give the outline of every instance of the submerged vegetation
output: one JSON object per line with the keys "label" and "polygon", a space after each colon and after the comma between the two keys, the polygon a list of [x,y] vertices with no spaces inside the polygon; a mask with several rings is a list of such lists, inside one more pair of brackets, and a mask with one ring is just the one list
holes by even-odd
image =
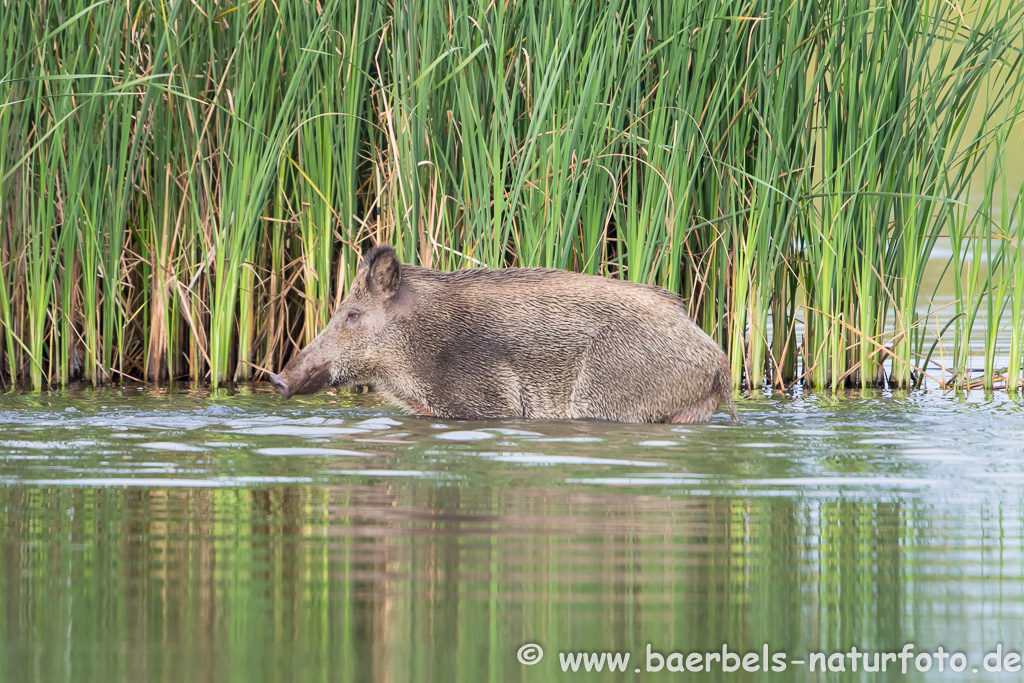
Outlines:
{"label": "submerged vegetation", "polygon": [[[809,0],[791,3],[750,0],[580,3],[560,0],[485,3],[334,0],[278,2],[7,0],[0,15],[0,362],[4,382],[31,384],[185,378],[221,385],[277,369],[325,325],[353,275],[360,251],[378,240],[393,243],[403,260],[437,268],[540,266],[570,269],[660,285],[682,294],[694,319],[728,350],[734,385],[914,386],[927,375],[954,387],[1019,388],[1024,350],[1024,199],[1003,173],[1003,150],[1024,121],[1024,1],[960,5],[942,0]],[[924,269],[939,240],[949,240],[954,310],[923,311]],[[968,343],[973,333],[988,340],[979,379]]]}

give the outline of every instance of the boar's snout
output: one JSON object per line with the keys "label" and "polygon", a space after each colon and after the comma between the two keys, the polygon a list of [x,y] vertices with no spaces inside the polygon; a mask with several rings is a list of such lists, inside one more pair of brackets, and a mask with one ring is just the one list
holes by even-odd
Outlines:
{"label": "boar's snout", "polygon": [[272,374],[268,377],[270,382],[284,398],[288,398],[292,395],[287,380],[282,375]]}
{"label": "boar's snout", "polygon": [[322,390],[331,384],[330,367],[325,364],[313,364],[308,358],[293,359],[280,374],[270,375],[269,379],[271,383],[285,399],[295,395],[310,394]]}

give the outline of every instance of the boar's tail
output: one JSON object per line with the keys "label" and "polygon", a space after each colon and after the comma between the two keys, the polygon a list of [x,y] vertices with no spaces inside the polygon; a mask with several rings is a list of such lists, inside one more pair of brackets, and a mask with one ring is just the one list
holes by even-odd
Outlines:
{"label": "boar's tail", "polygon": [[720,367],[716,377],[717,387],[720,397],[720,401],[725,403],[731,417],[733,423],[739,423],[739,417],[735,407],[731,383],[731,374],[727,356],[723,352],[720,355]]}

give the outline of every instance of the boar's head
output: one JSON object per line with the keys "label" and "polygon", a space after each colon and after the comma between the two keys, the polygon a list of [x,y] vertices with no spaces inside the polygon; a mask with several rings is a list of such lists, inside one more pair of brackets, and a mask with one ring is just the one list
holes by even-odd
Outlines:
{"label": "boar's head", "polygon": [[294,356],[279,375],[271,375],[270,381],[284,397],[299,394],[313,393],[331,385],[352,385],[371,382],[382,345],[386,342],[388,324],[392,317],[401,280],[401,266],[393,249],[387,245],[378,245],[364,255],[347,296],[338,308],[327,327],[306,347]]}

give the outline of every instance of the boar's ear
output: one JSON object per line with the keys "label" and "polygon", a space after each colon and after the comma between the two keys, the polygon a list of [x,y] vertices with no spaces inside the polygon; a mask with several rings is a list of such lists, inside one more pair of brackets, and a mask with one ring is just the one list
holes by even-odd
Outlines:
{"label": "boar's ear", "polygon": [[362,267],[366,274],[366,284],[371,293],[389,298],[397,292],[401,279],[401,267],[394,250],[390,245],[382,244],[374,247],[363,256]]}

